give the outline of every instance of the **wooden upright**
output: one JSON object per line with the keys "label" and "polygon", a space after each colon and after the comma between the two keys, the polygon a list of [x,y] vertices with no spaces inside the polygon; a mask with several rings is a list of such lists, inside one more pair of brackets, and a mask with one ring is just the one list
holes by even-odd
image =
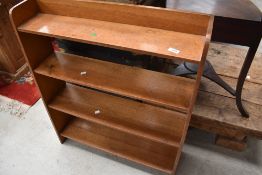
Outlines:
{"label": "wooden upright", "polygon": [[[20,41],[25,56],[36,81],[56,132],[62,143],[68,138],[117,156],[133,161],[169,174],[175,173],[190,120],[193,106],[194,105],[209,44],[213,21],[213,17],[206,15],[182,12],[158,8],[92,1],[66,0],[26,0],[16,6],[9,12]],[[171,59],[179,59],[199,64],[197,79],[189,79],[129,66],[112,63],[91,58],[87,58],[53,51],[52,42],[54,38],[64,39],[128,51]]]}
{"label": "wooden upright", "polygon": [[0,3],[0,76],[1,74],[0,80],[10,79],[17,78],[21,75],[27,70],[28,71],[22,51],[18,41],[11,23],[9,18],[9,14],[8,12],[11,7],[16,4],[19,0],[1,0]]}

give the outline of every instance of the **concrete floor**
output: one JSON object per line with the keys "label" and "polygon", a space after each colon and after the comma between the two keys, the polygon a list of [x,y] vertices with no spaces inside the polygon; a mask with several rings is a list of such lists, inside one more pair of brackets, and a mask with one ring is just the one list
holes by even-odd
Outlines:
{"label": "concrete floor", "polygon": [[[0,111],[0,175],[29,175],[33,174],[38,175],[97,175],[145,175],[152,174],[156,175],[160,173],[102,153],[68,140],[62,146],[59,142],[53,129],[41,99],[40,99],[28,112],[23,118],[15,117]],[[207,133],[194,129],[190,129],[186,143],[184,147],[178,170],[177,175],[262,175],[262,141],[250,138],[248,142],[248,149],[244,152],[240,153],[232,151],[213,145],[214,137]],[[255,3],[262,9],[261,0],[251,0]],[[258,51],[262,52],[262,45]]]}
{"label": "concrete floor", "polygon": [[[40,175],[94,175],[145,175],[152,174],[156,175],[160,173],[108,155],[102,153],[68,140],[62,146],[59,142],[43,105],[42,100],[39,100],[28,112],[23,118],[14,117],[6,113],[0,113],[0,175],[29,175],[33,174]],[[262,175],[262,142],[254,139],[249,139],[249,148],[244,152],[240,153],[232,151],[213,145],[214,137],[211,135],[192,128],[188,135],[187,142],[184,147],[182,157],[179,166],[177,175]]]}

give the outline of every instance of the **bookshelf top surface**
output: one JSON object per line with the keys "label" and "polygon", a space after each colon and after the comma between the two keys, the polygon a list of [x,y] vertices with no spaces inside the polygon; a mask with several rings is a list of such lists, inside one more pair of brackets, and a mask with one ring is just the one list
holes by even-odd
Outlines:
{"label": "bookshelf top surface", "polygon": [[201,60],[206,40],[206,36],[185,33],[153,28],[119,23],[96,20],[47,14],[39,13],[37,15],[18,27],[19,32],[24,32],[71,40],[91,44],[125,50],[137,53],[163,57],[170,59],[179,59],[197,63]]}

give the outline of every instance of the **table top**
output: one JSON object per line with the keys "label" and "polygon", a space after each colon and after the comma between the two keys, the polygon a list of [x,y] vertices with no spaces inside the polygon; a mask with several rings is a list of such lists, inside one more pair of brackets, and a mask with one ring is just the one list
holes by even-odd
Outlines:
{"label": "table top", "polygon": [[166,7],[168,8],[172,8],[197,12],[218,16],[231,18],[248,20],[253,21],[261,21],[262,17],[262,14],[260,10],[249,0],[167,0]]}

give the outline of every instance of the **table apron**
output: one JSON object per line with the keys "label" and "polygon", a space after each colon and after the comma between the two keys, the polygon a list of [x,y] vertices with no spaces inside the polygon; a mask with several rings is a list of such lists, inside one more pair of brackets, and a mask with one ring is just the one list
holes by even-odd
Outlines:
{"label": "table apron", "polygon": [[262,22],[250,21],[237,19],[221,17],[215,17],[213,30],[212,37],[212,41],[227,43],[241,45],[250,47],[254,45],[254,42],[256,42],[261,39],[262,31]]}

